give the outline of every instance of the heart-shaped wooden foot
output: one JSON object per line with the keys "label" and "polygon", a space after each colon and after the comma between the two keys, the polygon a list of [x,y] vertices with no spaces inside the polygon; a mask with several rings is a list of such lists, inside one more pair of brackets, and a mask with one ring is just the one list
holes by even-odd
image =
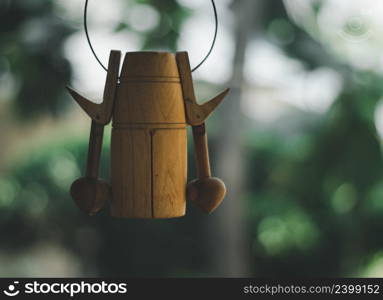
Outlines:
{"label": "heart-shaped wooden foot", "polygon": [[216,209],[220,204],[224,198],[226,193],[226,188],[224,183],[221,179],[213,177],[208,177],[201,179],[196,179],[190,182],[187,186],[187,199],[192,202],[198,207],[206,213],[210,213]]}
{"label": "heart-shaped wooden foot", "polygon": [[84,212],[89,215],[93,215],[99,211],[111,198],[111,190],[110,185],[106,182],[100,179],[88,178],[84,177],[77,180],[72,183],[71,188],[71,195],[78,207]]}

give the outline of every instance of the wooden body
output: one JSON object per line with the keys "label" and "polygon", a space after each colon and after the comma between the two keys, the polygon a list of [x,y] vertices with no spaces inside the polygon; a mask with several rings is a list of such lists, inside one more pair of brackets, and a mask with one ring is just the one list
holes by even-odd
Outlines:
{"label": "wooden body", "polygon": [[[70,94],[92,120],[92,126],[89,146],[87,170],[86,176],[75,181],[71,187],[72,197],[81,210],[91,215],[99,211],[108,202],[111,208],[111,215],[115,217],[142,218],[169,218],[180,217],[185,214],[186,197],[204,211],[210,213],[220,204],[226,193],[225,185],[219,178],[211,177],[205,121],[213,111],[222,101],[228,92],[227,90],[201,105],[196,102],[189,59],[187,52],[179,52],[175,55],[171,53],[147,52],[131,52],[126,54],[120,77],[119,71],[121,52],[112,50],[110,54],[103,100],[101,104],[94,103],[68,87]],[[98,178],[98,174],[104,126],[113,119],[111,149],[111,185]],[[187,175],[187,138],[186,129],[187,125],[192,126],[195,146],[195,158],[198,178],[186,185]]]}
{"label": "wooden body", "polygon": [[185,215],[186,197],[187,163],[187,148],[186,119],[185,108],[179,74],[175,55],[170,53],[146,52],[133,52],[126,54],[121,73],[114,106],[111,151],[111,168],[112,190],[111,213],[113,217],[146,218],[166,218],[179,217]]}

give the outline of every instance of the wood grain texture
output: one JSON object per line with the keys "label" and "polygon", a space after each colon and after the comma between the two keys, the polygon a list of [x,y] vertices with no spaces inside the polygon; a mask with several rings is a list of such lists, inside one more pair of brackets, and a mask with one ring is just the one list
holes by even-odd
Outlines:
{"label": "wood grain texture", "polygon": [[127,123],[131,124],[154,123],[161,124],[170,123],[185,124],[185,113],[184,104],[182,98],[182,92],[179,83],[156,83],[143,81],[141,82],[126,82],[122,81],[120,86],[118,100],[113,120],[114,124],[122,125]]}
{"label": "wood grain texture", "polygon": [[211,171],[210,167],[209,154],[207,136],[205,124],[200,125],[192,127],[193,136],[194,142],[195,156],[197,175],[198,178],[202,178],[211,177]]}
{"label": "wood grain texture", "polygon": [[88,153],[86,171],[86,177],[91,178],[97,179],[99,174],[99,168],[101,156],[103,139],[104,129],[104,125],[98,124],[92,120],[91,125],[90,137],[89,138]]}
{"label": "wood grain texture", "polygon": [[83,177],[73,182],[70,189],[71,196],[80,210],[89,215],[93,215],[103,208],[106,203],[111,199],[111,191],[110,184],[103,180],[99,179]]}
{"label": "wood grain texture", "polygon": [[226,187],[224,183],[221,179],[214,177],[207,177],[201,179],[199,178],[192,181],[187,185],[187,199],[195,204],[199,208],[203,211],[207,213],[211,213],[220,205],[224,198],[226,194]]}
{"label": "wood grain texture", "polygon": [[125,57],[120,77],[122,78],[131,76],[136,77],[159,77],[163,78],[170,77],[175,77],[179,79],[178,69],[174,54],[165,52],[128,52]]}
{"label": "wood grain texture", "polygon": [[161,129],[152,131],[153,186],[153,199],[156,199],[153,203],[153,217],[158,218],[167,218],[175,216],[184,216],[186,207],[186,200],[187,160],[187,146],[186,129]]}
{"label": "wood grain texture", "polygon": [[119,125],[128,123],[133,124],[144,123],[173,124],[183,124],[186,122],[185,117],[185,110],[177,65],[174,54],[169,53],[147,52],[135,52],[126,54],[120,80],[121,81],[118,93],[118,100],[113,119],[113,123]]}
{"label": "wood grain texture", "polygon": [[152,202],[151,181],[152,177],[151,172],[151,139],[148,130],[144,129],[113,129],[112,134],[112,181],[113,199],[111,207],[111,215],[117,217],[144,218],[152,218]]}
{"label": "wood grain texture", "polygon": [[99,123],[107,125],[111,120],[118,86],[118,81],[120,68],[121,56],[121,51],[112,50],[109,59],[107,77],[103,95],[103,100],[102,107],[100,111],[96,117]]}
{"label": "wood grain texture", "polygon": [[187,52],[179,52],[176,57],[180,76],[188,124],[192,126],[195,149],[195,157],[197,173],[198,178],[190,182],[187,186],[187,199],[191,201],[195,204],[202,210],[209,213],[216,209],[222,201],[226,193],[226,187],[222,180],[217,178],[211,177],[211,173],[208,149],[208,143],[206,130],[204,122],[222,101],[229,91],[228,89],[223,92],[211,100],[200,106],[197,102],[195,96],[189,60]]}
{"label": "wood grain texture", "polygon": [[210,213],[218,207],[223,200],[226,194],[226,187],[223,181],[218,178],[212,177],[211,176],[209,157],[207,135],[204,122],[202,125],[192,127],[195,147],[195,155],[197,174],[198,178],[190,182],[187,186],[187,199],[192,202],[204,212]]}
{"label": "wood grain texture", "polygon": [[201,105],[198,104],[195,95],[191,69],[188,54],[187,52],[178,52],[176,55],[177,64],[179,72],[183,93],[183,97],[185,102],[185,106],[187,119],[188,124],[192,126],[197,126],[203,124],[207,119],[223,100],[230,90],[228,88],[215,97]]}
{"label": "wood grain texture", "polygon": [[169,53],[147,52],[134,52],[126,54],[121,74],[113,117],[112,142],[112,180],[113,196],[111,214],[116,217],[143,218],[167,218],[183,216],[185,212],[186,176],[187,167],[186,158],[186,123],[185,110],[177,65],[175,56]]}

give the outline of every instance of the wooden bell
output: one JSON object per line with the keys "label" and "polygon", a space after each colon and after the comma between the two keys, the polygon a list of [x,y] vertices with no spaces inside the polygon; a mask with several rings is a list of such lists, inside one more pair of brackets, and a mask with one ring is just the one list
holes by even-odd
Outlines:
{"label": "wooden bell", "polygon": [[[186,197],[203,210],[210,213],[220,204],[226,193],[225,185],[220,179],[211,177],[205,121],[227,94],[228,90],[202,105],[196,103],[189,60],[187,52],[180,52],[176,54],[155,52],[130,52],[126,54],[120,76],[119,71],[121,55],[120,51],[111,51],[103,100],[102,104],[95,104],[68,87],[70,93],[92,120],[86,177],[76,180],[71,186],[71,194],[78,206],[88,214],[93,214],[100,210],[106,202],[110,202],[111,215],[115,217],[142,218],[169,218],[185,216]],[[111,186],[98,178],[98,170],[102,145],[103,127],[112,120],[111,161]],[[187,184],[187,125],[192,126],[195,148],[195,155],[198,178]]]}

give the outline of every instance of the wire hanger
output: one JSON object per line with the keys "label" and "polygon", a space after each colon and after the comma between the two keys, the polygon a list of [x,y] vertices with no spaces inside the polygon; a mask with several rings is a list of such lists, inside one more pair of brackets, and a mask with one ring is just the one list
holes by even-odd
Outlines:
{"label": "wire hanger", "polygon": [[[197,66],[192,69],[192,72],[196,71],[199,67],[200,68],[209,57],[213,50],[216,42],[218,31],[218,15],[216,6],[214,0],[211,0],[212,5],[213,7],[215,22],[215,28],[214,35],[211,46],[207,54]],[[102,68],[106,71],[108,71],[108,70],[98,57],[95,51],[91,42],[88,30],[87,21],[87,16],[88,6],[89,0],[85,0],[84,17],[84,28],[88,44],[95,58]]]}

